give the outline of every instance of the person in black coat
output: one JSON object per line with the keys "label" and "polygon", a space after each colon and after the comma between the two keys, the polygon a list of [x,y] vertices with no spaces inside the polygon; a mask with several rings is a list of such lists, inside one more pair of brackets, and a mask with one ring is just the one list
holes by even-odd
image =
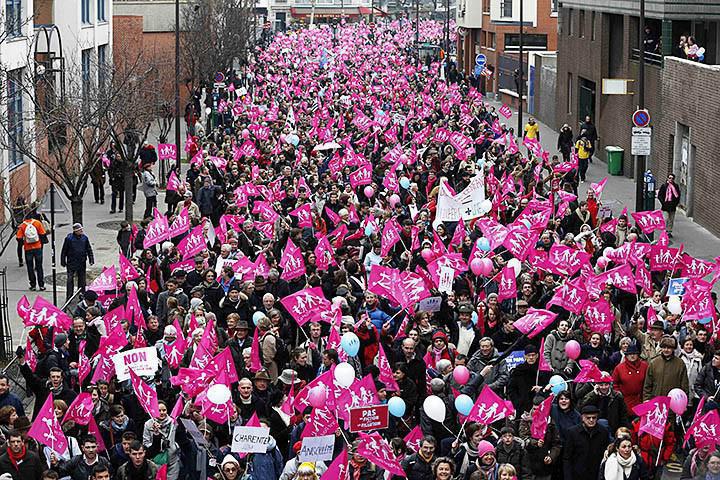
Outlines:
{"label": "person in black coat", "polygon": [[564,124],[559,133],[557,143],[557,148],[561,153],[563,157],[563,162],[570,162],[571,152],[574,144],[573,139],[573,134],[572,130],[568,124]]}
{"label": "person in black coat", "polygon": [[597,422],[600,410],[594,405],[586,405],[581,412],[581,424],[569,429],[566,434],[566,440],[564,446],[564,474],[566,479],[589,478],[598,478],[601,463],[604,457],[605,450],[609,443],[609,431]]}
{"label": "person in black coat", "polygon": [[532,400],[542,389],[549,379],[549,372],[540,372],[538,376],[538,360],[539,358],[537,345],[529,344],[524,348],[524,362],[513,369],[510,375],[510,379],[507,388],[507,393],[517,412],[528,412],[532,407]]}
{"label": "person in black coat", "polygon": [[72,226],[73,232],[68,234],[65,239],[62,247],[60,260],[63,267],[67,267],[67,298],[70,299],[74,293],[74,280],[77,275],[78,288],[84,292],[86,284],[86,263],[89,261],[90,266],[94,264],[94,255],[88,237],[84,234],[82,224],[76,223]]}
{"label": "person in black coat", "polygon": [[669,172],[666,183],[659,187],[657,197],[661,204],[661,209],[665,212],[666,230],[669,237],[672,237],[672,233],[675,215],[677,207],[680,201],[680,191],[678,186],[675,182],[675,175]]}
{"label": "person in black coat", "polygon": [[45,468],[37,454],[27,449],[23,441],[22,435],[19,431],[15,430],[8,434],[8,447],[5,453],[0,456],[0,474],[9,474],[13,480],[41,480],[43,472]]}

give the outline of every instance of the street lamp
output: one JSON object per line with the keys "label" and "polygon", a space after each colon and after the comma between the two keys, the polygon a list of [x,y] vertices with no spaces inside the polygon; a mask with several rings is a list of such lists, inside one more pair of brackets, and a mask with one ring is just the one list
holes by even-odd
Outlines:
{"label": "street lamp", "polygon": [[519,99],[517,133],[516,134],[518,138],[522,138],[523,128],[523,110],[524,72],[523,30],[524,8],[524,0],[519,0],[519,61],[518,76],[518,95]]}
{"label": "street lamp", "polygon": [[[638,28],[639,54],[638,77],[639,90],[638,91],[638,109],[644,109],[645,97],[644,65],[645,61],[645,44],[644,40],[645,14],[645,0],[640,0],[639,5],[640,10],[639,14],[640,16]],[[646,167],[646,158],[643,154],[636,156],[635,174],[636,188],[635,211],[646,211],[644,204],[644,174]]]}
{"label": "street lamp", "polygon": [[181,155],[180,124],[179,120],[180,116],[180,57],[179,51],[180,43],[180,25],[180,11],[179,0],[175,0],[175,86],[175,132],[176,154],[176,174],[179,175],[181,171]]}

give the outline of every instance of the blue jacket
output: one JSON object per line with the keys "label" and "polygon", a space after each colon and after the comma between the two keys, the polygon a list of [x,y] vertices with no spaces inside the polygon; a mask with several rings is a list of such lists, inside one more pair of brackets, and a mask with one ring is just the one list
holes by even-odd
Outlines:
{"label": "blue jacket", "polygon": [[60,258],[61,266],[66,266],[70,270],[79,269],[84,267],[88,259],[91,265],[94,263],[94,255],[88,237],[84,234],[78,236],[73,233],[69,233],[66,237],[63,244]]}
{"label": "blue jacket", "polygon": [[24,416],[25,414],[23,405],[21,401],[17,396],[12,393],[8,391],[8,392],[0,396],[0,408],[6,406],[10,406],[14,407],[18,416]]}
{"label": "blue jacket", "polygon": [[253,453],[248,466],[248,471],[252,480],[277,480],[280,476],[284,467],[284,462],[281,454],[276,445],[275,440],[271,437],[266,453]]}

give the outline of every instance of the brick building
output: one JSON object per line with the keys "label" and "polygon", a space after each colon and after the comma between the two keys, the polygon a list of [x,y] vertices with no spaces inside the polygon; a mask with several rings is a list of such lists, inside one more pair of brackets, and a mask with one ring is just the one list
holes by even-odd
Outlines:
{"label": "brick building", "polygon": [[[657,47],[645,54],[645,107],[651,112],[652,151],[647,164],[661,183],[669,171],[675,172],[681,191],[681,205],[687,215],[716,234],[720,236],[720,197],[713,191],[720,180],[720,173],[715,166],[715,157],[720,148],[714,125],[720,106],[720,67],[716,66],[720,43],[720,0],[695,4],[673,1],[648,2],[646,14],[649,44]],[[605,146],[618,146],[624,149],[623,171],[626,176],[634,176],[634,158],[630,155],[631,139],[631,116],[638,103],[636,82],[630,82],[628,95],[605,95],[601,92],[603,79],[636,79],[639,61],[639,19],[636,2],[623,0],[613,3],[612,8],[602,0],[568,0],[561,3],[559,20],[556,97],[556,125],[570,124],[576,134],[585,116],[590,116],[596,124],[600,138],[597,152],[603,159]],[[679,58],[680,53],[676,47],[680,35],[693,35],[705,51],[704,64]]]}

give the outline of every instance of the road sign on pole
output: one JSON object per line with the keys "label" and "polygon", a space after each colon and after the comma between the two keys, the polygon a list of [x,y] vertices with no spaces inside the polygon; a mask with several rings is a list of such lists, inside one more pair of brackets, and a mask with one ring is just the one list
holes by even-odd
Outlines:
{"label": "road sign on pole", "polygon": [[475,61],[476,65],[482,67],[480,68],[484,68],[487,62],[487,56],[483,54],[479,54],[475,57]]}
{"label": "road sign on pole", "polygon": [[638,109],[633,113],[632,118],[633,125],[636,127],[647,127],[650,123],[650,115],[647,109]]}
{"label": "road sign on pole", "polygon": [[651,153],[651,142],[652,128],[648,127],[632,127],[631,153],[632,155],[643,156],[649,156]]}

